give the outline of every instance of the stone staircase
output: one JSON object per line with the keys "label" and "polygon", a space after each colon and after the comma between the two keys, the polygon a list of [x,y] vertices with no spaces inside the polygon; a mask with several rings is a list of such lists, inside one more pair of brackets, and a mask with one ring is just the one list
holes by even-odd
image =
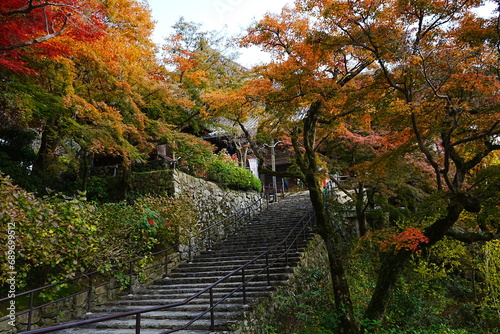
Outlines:
{"label": "stone staircase", "polygon": [[[268,210],[257,216],[224,240],[201,252],[189,263],[182,263],[166,277],[136,291],[131,295],[122,296],[120,299],[94,309],[92,314],[84,315],[86,319],[181,302],[210,285],[284,239],[290,231],[311,208],[307,193],[301,193],[288,196],[281,201],[270,205]],[[269,285],[267,272],[260,274],[251,280],[246,287],[246,298],[244,302],[241,289],[219,304],[214,310],[215,332],[209,330],[211,325],[210,312],[191,324],[188,329],[175,332],[182,334],[230,333],[232,326],[242,317],[244,313],[257,299],[265,297],[278,285],[285,283],[298,260],[301,252],[307,241],[300,237],[298,252],[294,252],[288,256],[287,261],[284,257],[276,262],[269,271]],[[210,297],[208,292],[184,305],[164,310],[142,313],[141,318],[141,334],[158,334],[164,331],[174,329],[184,325],[208,309],[210,305]],[[55,332],[61,334],[135,334],[136,317],[130,317],[106,321],[84,327],[62,330]],[[214,288],[212,299],[215,303],[239,286],[242,281],[241,273],[229,278]],[[245,270],[245,277],[251,277],[265,265],[265,257],[248,266]],[[313,234],[309,230],[306,239]],[[272,252],[268,260],[272,263]]]}

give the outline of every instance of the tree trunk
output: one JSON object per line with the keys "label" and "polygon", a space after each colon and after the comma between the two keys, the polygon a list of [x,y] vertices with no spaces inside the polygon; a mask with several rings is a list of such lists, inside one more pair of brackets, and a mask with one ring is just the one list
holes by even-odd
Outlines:
{"label": "tree trunk", "polygon": [[352,303],[350,296],[350,291],[343,264],[342,251],[340,244],[340,239],[335,231],[324,206],[323,195],[316,179],[314,175],[308,174],[305,180],[310,192],[310,197],[315,213],[318,232],[324,241],[327,249],[330,270],[333,286],[335,305],[337,313],[340,319],[339,329],[339,333],[344,334],[351,334],[358,333],[358,329],[357,322],[355,318]]}
{"label": "tree trunk", "polygon": [[[396,253],[388,254],[386,258],[383,260],[374,292],[363,318],[373,324],[378,323],[382,320],[388,306],[390,299],[395,288],[397,278],[407,263],[411,256],[411,251],[403,249]],[[443,238],[448,230],[455,224],[463,210],[462,206],[457,203],[452,201],[447,206],[447,211],[446,215],[436,221],[431,225],[425,229],[424,234],[429,238],[429,242],[421,245],[422,248],[432,246]],[[365,332],[369,332],[375,328],[364,328]]]}
{"label": "tree trunk", "polygon": [[59,143],[59,139],[52,133],[52,128],[56,125],[54,124],[44,126],[41,135],[41,139],[40,147],[37,154],[35,161],[33,163],[33,174],[43,177],[46,173],[50,165],[55,159],[55,151]]}
{"label": "tree trunk", "polygon": [[364,236],[367,232],[366,216],[365,209],[365,201],[364,184],[359,182],[358,186],[359,186],[357,191],[356,192],[356,198],[355,202],[356,216],[358,222],[359,232],[359,237],[360,237]]}
{"label": "tree trunk", "polygon": [[409,259],[410,259],[411,253],[405,249],[396,253],[388,254],[382,263],[379,274],[376,286],[369,304],[366,310],[365,309],[364,319],[369,321],[370,326],[363,328],[364,333],[373,332],[377,327],[372,325],[381,322],[389,304],[393,292],[396,286],[396,281],[402,270]]}
{"label": "tree trunk", "polygon": [[310,198],[315,212],[318,231],[325,243],[328,255],[330,270],[332,281],[336,311],[340,319],[339,330],[338,332],[342,334],[353,334],[358,333],[358,326],[354,313],[350,293],[349,285],[346,277],[342,259],[342,250],[340,238],[329,218],[325,205],[324,198],[317,173],[319,169],[317,164],[316,153],[314,147],[317,124],[321,106],[321,102],[318,101],[309,106],[308,115],[303,121],[303,129],[304,145],[305,151],[304,156],[300,155],[300,151],[296,144],[296,139],[294,146],[297,156],[297,161],[305,177],[305,181],[310,193]]}

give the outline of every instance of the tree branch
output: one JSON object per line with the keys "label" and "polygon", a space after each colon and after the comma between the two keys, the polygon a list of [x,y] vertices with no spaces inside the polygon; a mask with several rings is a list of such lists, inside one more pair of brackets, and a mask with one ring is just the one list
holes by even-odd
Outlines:
{"label": "tree branch", "polygon": [[500,238],[500,236],[492,233],[486,232],[469,232],[460,230],[455,228],[450,228],[446,233],[446,235],[454,239],[468,244],[480,241],[489,241]]}
{"label": "tree branch", "polygon": [[60,35],[61,34],[62,34],[67,25],[69,14],[65,17],[65,20],[60,30],[51,34],[48,34],[44,36],[28,41],[18,44],[6,46],[0,46],[0,51],[9,51],[28,46],[43,42]]}
{"label": "tree branch", "polygon": [[354,68],[347,72],[345,76],[340,79],[337,83],[341,88],[354,78],[360,73],[367,67],[371,64],[372,64],[374,60],[363,60],[358,64],[354,67]]}
{"label": "tree branch", "polygon": [[4,13],[0,15],[7,16],[9,16],[19,14],[26,14],[32,12],[32,11],[37,9],[51,6],[56,7],[65,7],[74,9],[77,8],[73,6],[68,4],[62,4],[56,3],[46,2],[36,5],[33,4],[33,0],[28,0],[27,4],[17,9],[12,10]]}
{"label": "tree branch", "polygon": [[495,131],[495,128],[499,126],[500,125],[500,121],[497,121],[491,126],[490,130],[479,135],[470,137],[457,141],[452,144],[452,146],[456,146],[465,143],[473,141],[484,138],[489,136],[496,135],[500,134],[500,130]]}
{"label": "tree branch", "polygon": [[436,162],[433,158],[431,153],[425,146],[423,142],[421,134],[417,123],[416,114],[413,112],[411,116],[413,130],[415,134],[419,148],[421,151],[426,157],[429,162],[434,169],[436,176],[437,186],[439,190],[442,190],[442,184],[439,165]]}
{"label": "tree branch", "polygon": [[253,153],[257,158],[259,162],[258,168],[260,173],[281,177],[292,177],[297,175],[291,173],[287,171],[274,171],[270,169],[265,167],[265,159],[263,155],[259,153],[259,150],[248,131],[240,120],[234,121],[237,122],[244,134],[252,149]]}

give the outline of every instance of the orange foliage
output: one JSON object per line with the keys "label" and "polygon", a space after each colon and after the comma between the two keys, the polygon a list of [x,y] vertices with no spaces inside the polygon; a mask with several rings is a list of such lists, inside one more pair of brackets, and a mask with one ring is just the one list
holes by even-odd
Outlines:
{"label": "orange foliage", "polygon": [[105,20],[104,9],[100,1],[90,0],[54,0],[49,2],[22,0],[1,0],[0,5],[0,66],[17,72],[30,73],[34,72],[29,66],[25,59],[33,56],[54,58],[61,55],[69,55],[68,46],[61,37],[65,35],[67,39],[90,42],[103,36],[105,29]]}
{"label": "orange foliage", "polygon": [[409,251],[413,253],[420,252],[422,244],[425,244],[429,242],[428,238],[420,229],[410,226],[403,231],[395,235],[392,235],[387,239],[380,242],[380,247],[383,252],[394,251],[392,252],[396,253],[403,250]]}

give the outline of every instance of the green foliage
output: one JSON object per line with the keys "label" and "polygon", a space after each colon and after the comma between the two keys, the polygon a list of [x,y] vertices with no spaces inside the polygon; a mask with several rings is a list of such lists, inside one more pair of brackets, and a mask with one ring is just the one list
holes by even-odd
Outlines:
{"label": "green foliage", "polygon": [[[115,203],[106,203],[99,207],[99,220],[100,228],[115,232],[105,241],[106,249],[116,249],[130,256],[146,254],[186,240],[190,233],[196,233],[193,214],[194,210],[191,203],[184,199],[173,199],[165,197],[144,197],[138,199],[133,205],[129,205],[125,202]],[[123,258],[120,254],[116,254],[112,257]]]}
{"label": "green foliage", "polygon": [[[74,275],[86,267],[91,265],[94,258],[98,253],[98,237],[94,218],[95,208],[82,198],[63,198],[59,197],[47,198],[41,200],[12,184],[8,178],[0,177],[0,220],[2,228],[1,235],[2,243],[5,238],[8,224],[15,224],[16,237],[16,268],[18,275],[16,283],[20,289],[36,278],[38,280],[30,283],[38,284]],[[6,282],[5,270],[1,271],[0,282]],[[0,254],[3,266],[6,262],[4,258],[5,254]]]}
{"label": "green foliage", "polygon": [[415,334],[470,334],[471,332],[467,330],[461,329],[451,329],[444,325],[434,325],[426,329],[405,329],[399,328],[383,329],[379,329],[376,334],[398,334],[402,333]]}
{"label": "green foliage", "polygon": [[215,147],[208,142],[189,134],[171,131],[165,139],[170,145],[175,159],[179,159],[178,168],[184,172],[197,177],[205,177],[209,163],[214,159],[214,153]]}
{"label": "green foliage", "polygon": [[178,167],[182,171],[197,177],[201,177],[220,184],[230,189],[243,190],[249,190],[262,191],[261,181],[254,177],[250,171],[233,165],[225,156],[212,154],[216,147],[203,140],[188,134],[173,132],[168,135],[167,139],[170,144],[172,150],[177,158],[180,158]]}
{"label": "green foliage", "polygon": [[[414,334],[433,334],[498,333],[498,293],[498,261],[499,253],[498,241],[489,242],[483,247],[471,246],[448,238],[426,251],[418,254],[414,254],[410,266],[403,271],[383,321],[368,321],[362,317],[376,283],[378,269],[380,265],[379,240],[369,235],[356,241],[350,253],[346,267],[356,314],[366,332],[381,334],[409,333]],[[265,304],[260,311],[265,322],[260,333],[276,334],[281,333],[335,333],[338,316],[334,313],[332,292],[329,283],[328,261],[322,248],[315,243],[305,258],[303,266],[296,269],[296,280],[298,284],[278,290],[270,305]],[[479,267],[481,275],[476,274]]]}
{"label": "green foliage", "polygon": [[[254,324],[253,332],[272,334],[284,333],[307,334],[311,333],[320,334],[329,334],[336,333],[338,318],[334,311],[332,294],[328,268],[328,262],[324,253],[316,250],[322,249],[319,236],[311,242],[310,250],[304,258],[305,265],[297,268],[294,273],[293,277],[286,287],[279,287],[271,300],[258,306],[254,312],[259,320],[259,324]],[[255,329],[261,327],[259,331]]]}
{"label": "green foliage", "polygon": [[[87,202],[84,197],[66,197],[62,195],[38,198],[14,185],[8,177],[0,176],[0,243],[7,244],[9,226],[15,226],[16,257],[15,269],[18,273],[16,279],[17,289],[24,289],[70,278],[92,270],[98,269],[104,272],[113,264],[120,263],[185,240],[194,231],[193,207],[187,200],[162,197],[145,197],[138,200],[132,205],[128,205],[124,202],[98,205]],[[9,277],[7,254],[3,251],[0,255],[1,267],[0,284],[4,284]],[[52,291],[44,297],[49,298],[61,291]]]}
{"label": "green foliage", "polygon": [[93,177],[89,177],[88,184],[86,190],[88,198],[92,200],[103,202],[109,199],[108,188],[108,179],[95,176],[91,176]]}
{"label": "green foliage", "polygon": [[33,186],[34,181],[29,169],[35,159],[36,155],[32,147],[32,143],[36,136],[34,132],[26,129],[2,129],[0,126],[0,171],[5,174],[10,176],[18,185],[28,189]]}
{"label": "green foliage", "polygon": [[249,190],[262,191],[262,186],[261,181],[254,177],[250,171],[233,165],[222,160],[219,159],[212,162],[208,167],[207,176],[208,180],[216,182],[228,188],[238,190]]}
{"label": "green foliage", "polygon": [[484,247],[484,261],[478,266],[484,278],[484,297],[481,301],[482,306],[490,309],[497,320],[500,324],[500,240],[494,240],[487,243]]}
{"label": "green foliage", "polygon": [[278,295],[272,300],[275,308],[271,325],[275,333],[286,333],[307,334],[311,333],[320,334],[333,334],[337,324],[338,318],[334,312],[333,305],[332,296],[328,282],[327,272],[321,269],[309,268],[300,268],[296,274],[296,279],[304,284],[299,287],[297,291],[289,291],[288,288],[283,288],[278,291]]}
{"label": "green foliage", "polygon": [[[487,293],[481,294],[477,272],[478,248],[451,239],[447,238],[426,251],[414,254],[410,266],[403,271],[393,295],[387,312],[383,321],[379,323],[366,323],[362,321],[366,329],[376,329],[376,333],[417,333],[421,334],[434,333],[494,333],[498,319],[490,302],[485,302]],[[373,236],[367,236],[359,241],[350,259],[348,267],[352,293],[358,315],[361,316],[375,285],[380,258],[378,252],[378,240]],[[478,300],[483,306],[477,305]]]}

